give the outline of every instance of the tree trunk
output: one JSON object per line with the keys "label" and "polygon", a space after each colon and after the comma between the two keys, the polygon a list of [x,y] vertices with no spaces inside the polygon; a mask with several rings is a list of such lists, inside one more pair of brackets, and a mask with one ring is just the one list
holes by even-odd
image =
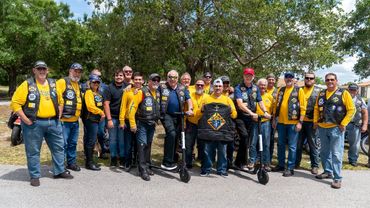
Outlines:
{"label": "tree trunk", "polygon": [[9,97],[13,97],[11,96],[13,95],[15,91],[17,86],[17,81],[16,83],[17,77],[17,73],[15,69],[9,69],[8,72],[9,87],[8,94]]}

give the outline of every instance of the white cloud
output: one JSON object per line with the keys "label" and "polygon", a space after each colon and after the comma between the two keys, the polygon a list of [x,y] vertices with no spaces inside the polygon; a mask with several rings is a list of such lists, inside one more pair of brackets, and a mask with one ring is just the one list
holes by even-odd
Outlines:
{"label": "white cloud", "polygon": [[355,9],[355,6],[356,0],[342,0],[341,4],[341,8],[347,13],[348,13]]}

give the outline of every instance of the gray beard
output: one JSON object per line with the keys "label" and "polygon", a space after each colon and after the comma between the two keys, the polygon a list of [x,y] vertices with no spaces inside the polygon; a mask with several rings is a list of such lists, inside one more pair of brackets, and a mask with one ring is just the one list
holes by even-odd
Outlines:
{"label": "gray beard", "polygon": [[80,80],[80,78],[71,76],[69,76],[70,79],[75,82],[79,82]]}
{"label": "gray beard", "polygon": [[202,95],[204,91],[205,90],[196,90],[196,94],[198,95]]}

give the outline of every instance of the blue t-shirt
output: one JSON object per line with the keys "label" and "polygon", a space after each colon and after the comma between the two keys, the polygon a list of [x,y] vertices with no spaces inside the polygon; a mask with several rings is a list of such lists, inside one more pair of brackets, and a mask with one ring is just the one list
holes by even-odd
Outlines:
{"label": "blue t-shirt", "polygon": [[[242,96],[242,92],[241,87],[245,87],[248,95],[254,91],[252,91],[253,85],[249,86],[251,87],[247,87],[244,83],[240,83],[242,84],[238,84],[235,88],[235,90],[234,94],[235,100],[238,99],[243,99]],[[257,93],[256,91],[257,95],[256,98],[257,104],[255,105],[258,105],[258,102],[262,101],[262,99],[260,91],[258,87],[257,88]],[[240,115],[242,117],[246,117],[245,115],[240,113],[238,113],[238,117]],[[247,117],[247,118],[251,118],[249,117]]]}
{"label": "blue t-shirt", "polygon": [[[180,105],[179,100],[177,96],[176,90],[171,88],[172,87],[168,87],[169,91],[170,91],[168,99],[167,110],[166,112],[169,114],[174,114],[176,112],[180,112],[184,109],[180,109]],[[188,90],[186,88],[184,91],[185,101],[189,100],[190,99],[190,95]]]}

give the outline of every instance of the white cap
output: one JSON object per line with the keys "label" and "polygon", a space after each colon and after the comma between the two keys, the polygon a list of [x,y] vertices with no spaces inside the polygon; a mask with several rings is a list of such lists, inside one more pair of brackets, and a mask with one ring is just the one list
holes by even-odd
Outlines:
{"label": "white cap", "polygon": [[219,77],[218,79],[214,80],[213,85],[221,85],[222,87],[223,83],[222,81]]}

